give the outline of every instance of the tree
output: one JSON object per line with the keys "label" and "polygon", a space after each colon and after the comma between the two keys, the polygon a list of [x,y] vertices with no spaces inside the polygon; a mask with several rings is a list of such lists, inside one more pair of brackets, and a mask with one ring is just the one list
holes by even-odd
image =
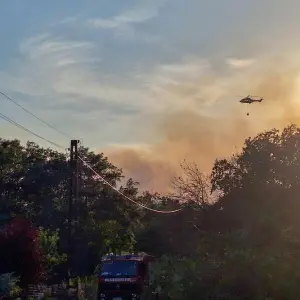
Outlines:
{"label": "tree", "polygon": [[54,278],[58,275],[57,272],[60,271],[59,266],[67,262],[67,258],[66,254],[61,253],[59,249],[59,231],[58,229],[53,232],[52,232],[48,229],[49,230],[42,229],[44,228],[39,228],[39,240],[40,246],[43,251],[45,258],[44,268],[47,275],[47,278],[53,279]]}
{"label": "tree", "polygon": [[44,267],[44,257],[39,244],[39,237],[38,230],[27,220],[19,217],[15,217],[5,226],[0,235],[1,253],[1,258],[0,274],[5,273],[14,273],[18,276],[20,276],[20,283],[23,287],[28,285],[28,284],[37,282],[40,280],[45,278]]}
{"label": "tree", "polygon": [[[273,130],[267,131],[245,141],[245,145],[241,152],[229,158],[216,161],[211,176],[212,190],[220,192],[220,197],[218,201],[197,213],[196,222],[198,229],[197,233],[193,237],[187,227],[188,215],[191,219],[194,213],[183,210],[186,214],[185,223],[182,223],[183,217],[176,217],[176,222],[180,223],[180,227],[172,231],[172,238],[179,236],[183,230],[186,240],[177,246],[183,258],[178,252],[163,259],[158,266],[156,286],[162,286],[162,297],[177,299],[261,299],[296,299],[299,292],[298,277],[300,269],[299,262],[300,258],[299,251],[300,244],[299,233],[299,204],[298,193],[299,189],[300,153],[300,129],[293,125],[282,130]],[[194,251],[186,251],[192,246],[188,242],[193,238]]]}
{"label": "tree", "polygon": [[172,182],[174,193],[173,197],[176,197],[179,201],[183,201],[192,204],[196,204],[196,205],[204,208],[214,202],[213,196],[211,193],[211,185],[209,176],[200,171],[199,167],[194,163],[189,163],[185,161],[181,164],[181,168],[183,172],[183,176],[175,177]]}
{"label": "tree", "polygon": [[[73,267],[76,275],[82,276],[92,274],[103,253],[112,251],[117,252],[137,250],[153,254],[158,258],[156,287],[161,285],[163,297],[175,299],[291,299],[300,292],[298,284],[300,235],[299,205],[300,171],[300,129],[293,125],[281,131],[273,129],[247,139],[241,152],[227,158],[215,162],[209,181],[195,164],[183,162],[183,176],[174,180],[175,191],[171,196],[139,192],[138,183],[130,179],[120,187],[123,176],[121,170],[113,166],[103,154],[96,154],[85,148],[80,148],[80,155],[115,188],[108,187],[84,165],[79,165],[79,177],[80,187],[79,196],[74,203],[73,239],[74,244]],[[27,216],[32,222],[18,222],[7,232],[13,232],[8,243],[6,234],[0,236],[0,242],[6,245],[1,269],[6,272],[15,269],[22,275],[23,285],[38,279],[43,261],[48,269],[56,264],[63,266],[63,254],[67,248],[67,213],[68,167],[66,155],[49,149],[44,149],[32,143],[23,146],[17,141],[0,140],[0,157],[3,163],[0,169],[1,206],[8,211]],[[163,210],[176,208],[180,204],[182,209],[179,213],[168,215],[150,212],[136,206],[114,190],[150,207]],[[12,257],[24,257],[30,253],[37,253],[38,261],[33,261],[26,273],[19,259],[12,261]],[[47,259],[43,259],[38,244],[42,246]],[[36,227],[42,227],[39,236]]]}
{"label": "tree", "polygon": [[214,190],[219,189],[226,195],[220,201],[219,206],[227,207],[226,211],[231,214],[231,218],[247,221],[252,224],[254,219],[259,220],[269,218],[273,214],[280,214],[281,221],[289,219],[288,215],[293,215],[292,210],[299,206],[297,200],[291,194],[299,188],[300,155],[299,157],[300,129],[294,125],[285,128],[281,133],[276,129],[262,133],[251,139],[247,139],[244,147],[241,153],[228,160],[224,160],[216,161],[212,174],[212,185]]}
{"label": "tree", "polygon": [[[44,228],[43,234],[59,231],[59,253],[67,253],[68,239],[67,225],[68,205],[68,183],[69,169],[66,155],[50,149],[44,149],[33,143],[29,142],[23,147],[19,141],[0,140],[0,159],[2,159],[0,182],[0,194],[2,194],[2,204],[11,210],[29,218],[35,226]],[[74,205],[73,239],[74,247],[73,267],[75,274],[82,275],[92,274],[103,252],[113,245],[118,248],[131,249],[134,244],[133,229],[139,217],[139,212],[129,203],[116,193],[99,181],[89,169],[79,162],[80,178],[79,183],[80,189],[79,196]],[[122,179],[122,172],[111,164],[103,154],[95,154],[87,148],[79,148],[80,156],[93,166],[93,168],[114,186]],[[137,195],[136,183],[128,181],[126,186],[122,188],[122,192],[133,198]]]}

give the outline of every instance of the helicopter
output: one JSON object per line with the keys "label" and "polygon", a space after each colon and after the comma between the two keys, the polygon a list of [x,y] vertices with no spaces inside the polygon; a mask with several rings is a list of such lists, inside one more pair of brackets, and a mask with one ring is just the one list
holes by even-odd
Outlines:
{"label": "helicopter", "polygon": [[241,99],[239,102],[245,104],[251,104],[255,102],[261,102],[265,99],[262,98],[258,99],[254,99],[249,95],[246,97]]}
{"label": "helicopter", "polygon": [[[253,99],[253,96],[252,98],[249,94],[247,97],[241,99],[239,102],[243,104],[251,104],[255,102],[261,102],[265,99],[262,98],[258,99]],[[247,112],[247,116],[249,116],[249,112]]]}

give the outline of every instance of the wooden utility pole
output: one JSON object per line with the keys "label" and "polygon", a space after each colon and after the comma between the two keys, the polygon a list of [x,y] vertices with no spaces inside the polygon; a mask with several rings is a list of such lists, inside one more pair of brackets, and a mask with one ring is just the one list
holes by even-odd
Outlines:
{"label": "wooden utility pole", "polygon": [[70,167],[69,186],[69,191],[68,224],[68,281],[72,277],[73,253],[73,226],[74,214],[73,205],[77,198],[78,192],[78,146],[79,140],[71,140],[70,149],[70,159],[69,163]]}

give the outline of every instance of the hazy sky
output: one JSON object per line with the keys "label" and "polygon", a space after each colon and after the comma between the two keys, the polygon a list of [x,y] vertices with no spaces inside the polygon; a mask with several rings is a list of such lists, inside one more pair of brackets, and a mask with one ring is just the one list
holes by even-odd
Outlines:
{"label": "hazy sky", "polygon": [[[299,16],[300,2],[295,0],[206,0],[92,0],[88,1],[68,0],[37,1],[31,0],[2,0],[0,6],[0,89],[45,120],[76,137],[82,138],[85,145],[95,149],[106,149],[114,145],[150,145],[164,139],[157,130],[165,120],[165,114],[177,114],[182,111],[192,110],[196,113],[210,117],[231,116],[238,102],[238,96],[264,90],[265,86],[261,87],[262,76],[252,89],[254,75],[259,71],[272,78],[283,72],[290,73],[293,67],[293,79],[298,76],[300,41],[299,36],[300,20]],[[68,146],[68,139],[47,128],[1,97],[1,112],[40,134],[58,143]],[[1,121],[1,137],[38,140]],[[256,116],[255,125],[265,122]],[[279,84],[272,81],[277,90]]]}

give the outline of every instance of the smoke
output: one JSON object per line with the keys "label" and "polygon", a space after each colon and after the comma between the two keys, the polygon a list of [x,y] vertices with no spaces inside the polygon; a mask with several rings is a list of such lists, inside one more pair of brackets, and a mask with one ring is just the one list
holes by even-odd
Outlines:
{"label": "smoke", "polygon": [[[184,159],[197,163],[204,172],[210,172],[215,159],[228,156],[238,151],[247,137],[255,135],[259,132],[273,128],[281,128],[291,123],[300,124],[300,92],[298,83],[299,69],[292,63],[286,60],[277,58],[266,61],[257,61],[250,64],[232,64],[220,75],[212,69],[199,72],[192,77],[190,73],[178,75],[178,69],[174,77],[168,75],[168,84],[160,83],[155,86],[156,96],[163,99],[167,97],[179,105],[168,110],[154,120],[152,129],[158,138],[154,141],[149,141],[150,146],[146,148],[121,148],[107,149],[106,153],[112,162],[123,169],[125,174],[140,182],[142,188],[163,192],[167,192],[170,188],[171,179],[180,173],[180,164]],[[254,103],[250,105],[239,103],[239,96],[246,96],[249,94],[266,99],[261,103]],[[188,73],[188,68],[181,69]]]}

